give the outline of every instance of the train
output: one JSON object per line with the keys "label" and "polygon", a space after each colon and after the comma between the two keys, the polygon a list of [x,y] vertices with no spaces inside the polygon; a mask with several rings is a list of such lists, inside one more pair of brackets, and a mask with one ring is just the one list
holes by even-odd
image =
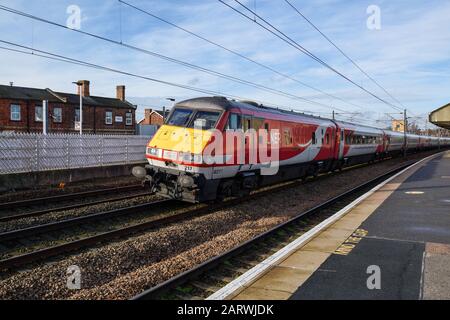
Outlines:
{"label": "train", "polygon": [[165,122],[149,142],[146,149],[147,166],[133,168],[133,175],[142,181],[152,192],[164,197],[194,203],[220,201],[228,197],[242,197],[259,188],[288,180],[301,179],[359,164],[372,162],[400,155],[406,152],[413,152],[450,147],[450,139],[401,133],[348,122],[334,120],[262,105],[255,102],[231,100],[224,97],[202,97],[179,102],[172,109]]}

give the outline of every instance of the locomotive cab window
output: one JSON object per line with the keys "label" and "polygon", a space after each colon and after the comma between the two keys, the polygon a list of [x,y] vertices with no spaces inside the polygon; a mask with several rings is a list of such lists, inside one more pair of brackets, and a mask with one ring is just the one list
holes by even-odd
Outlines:
{"label": "locomotive cab window", "polygon": [[192,110],[184,109],[175,109],[167,122],[168,125],[177,126],[179,126],[183,127],[187,125],[190,118],[192,114]]}
{"label": "locomotive cab window", "polygon": [[317,144],[316,134],[314,131],[312,134],[312,144],[315,145]]}
{"label": "locomotive cab window", "polygon": [[242,129],[242,120],[240,115],[238,114],[233,113],[231,114],[230,114],[226,129],[229,130],[237,130]]}
{"label": "locomotive cab window", "polygon": [[257,133],[260,129],[264,128],[264,122],[265,120],[261,118],[253,118],[253,130],[254,128]]}
{"label": "locomotive cab window", "polygon": [[192,121],[190,127],[200,127],[204,130],[214,129],[219,118],[220,114],[219,112],[199,111],[194,115],[194,116]]}
{"label": "locomotive cab window", "polygon": [[243,119],[244,126],[244,130],[245,132],[249,130],[250,129],[252,129],[252,121],[251,116],[245,116],[243,117],[244,121]]}

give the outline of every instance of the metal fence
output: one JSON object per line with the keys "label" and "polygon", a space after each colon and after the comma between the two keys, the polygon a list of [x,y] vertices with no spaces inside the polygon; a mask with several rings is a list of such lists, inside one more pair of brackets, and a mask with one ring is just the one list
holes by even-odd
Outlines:
{"label": "metal fence", "polygon": [[39,134],[15,133],[0,133],[0,174],[45,171],[49,170],[94,167],[137,163],[145,161],[145,148],[150,138],[145,136],[87,135],[63,134],[51,134],[47,135]]}

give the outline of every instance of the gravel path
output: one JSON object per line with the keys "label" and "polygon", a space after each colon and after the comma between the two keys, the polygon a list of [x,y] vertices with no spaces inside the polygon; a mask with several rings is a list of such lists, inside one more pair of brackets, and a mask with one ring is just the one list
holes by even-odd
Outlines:
{"label": "gravel path", "polygon": [[[400,164],[402,159],[395,159],[310,182],[295,188],[286,190],[224,210],[219,211],[178,224],[156,230],[118,242],[90,249],[66,259],[15,274],[0,282],[0,299],[128,299],[144,290],[161,282],[264,232],[287,220],[301,212],[385,172]],[[66,287],[66,269],[72,265],[78,265],[82,271],[82,291],[69,291]]]}

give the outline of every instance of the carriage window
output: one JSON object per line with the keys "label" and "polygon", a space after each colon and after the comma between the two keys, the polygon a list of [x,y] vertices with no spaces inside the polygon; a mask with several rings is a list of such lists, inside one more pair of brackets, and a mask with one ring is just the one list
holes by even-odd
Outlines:
{"label": "carriage window", "polygon": [[199,126],[203,127],[201,128],[207,130],[215,128],[217,122],[221,113],[217,112],[199,111],[198,111],[195,115],[192,122],[190,127]]}
{"label": "carriage window", "polygon": [[330,143],[330,137],[328,133],[326,135],[326,144],[329,145]]}
{"label": "carriage window", "polygon": [[235,130],[242,129],[242,125],[241,116],[237,114],[231,113],[233,114],[230,114],[226,129],[229,130]]}
{"label": "carriage window", "polygon": [[244,131],[246,131],[252,128],[252,124],[251,117],[244,117]]}
{"label": "carriage window", "polygon": [[314,131],[312,134],[312,144],[315,145],[317,143],[316,138],[316,134]]}
{"label": "carriage window", "polygon": [[259,118],[253,118],[253,127],[255,130],[257,132],[264,127],[264,121],[266,120]]}
{"label": "carriage window", "polygon": [[290,146],[288,145],[292,145],[293,141],[291,131],[291,129],[287,128],[285,128],[284,131],[284,139],[285,145]]}
{"label": "carriage window", "polygon": [[168,125],[179,126],[186,126],[192,113],[192,110],[182,109],[175,109],[167,123]]}

